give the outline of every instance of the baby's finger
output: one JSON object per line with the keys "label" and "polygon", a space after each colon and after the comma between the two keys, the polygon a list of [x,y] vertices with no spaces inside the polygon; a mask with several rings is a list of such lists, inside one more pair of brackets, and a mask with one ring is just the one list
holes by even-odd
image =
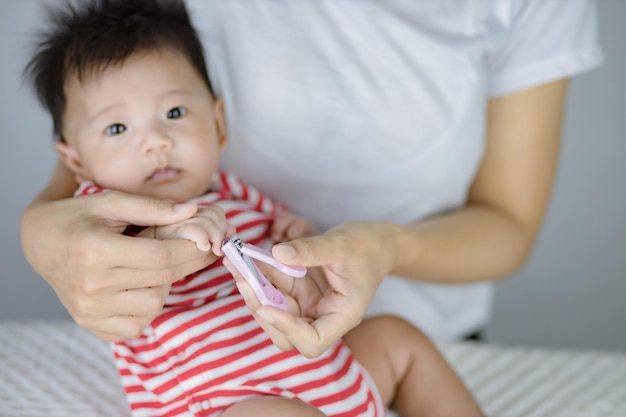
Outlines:
{"label": "baby's finger", "polygon": [[228,236],[228,228],[226,223],[219,225],[215,225],[206,229],[207,239],[209,240],[209,244],[212,251],[215,255],[219,256],[223,255],[221,246],[226,236]]}
{"label": "baby's finger", "polygon": [[308,222],[302,219],[299,221],[294,221],[290,223],[287,229],[284,233],[286,240],[291,240],[304,237],[308,237],[314,235],[316,232],[313,226]]}
{"label": "baby's finger", "polygon": [[272,224],[271,235],[271,239],[275,242],[281,242],[285,240],[286,231],[288,228],[292,220],[292,217],[285,214],[277,217]]}
{"label": "baby's finger", "polygon": [[201,205],[198,209],[198,213],[196,214],[195,218],[201,217],[209,219],[212,222],[216,224],[225,224],[226,220],[225,211],[221,207],[217,206],[211,206]]}
{"label": "baby's finger", "polygon": [[207,252],[211,250],[211,244],[208,229],[197,223],[188,223],[183,225],[179,228],[175,234],[175,238],[181,238],[193,241],[196,245],[198,249],[204,252]]}

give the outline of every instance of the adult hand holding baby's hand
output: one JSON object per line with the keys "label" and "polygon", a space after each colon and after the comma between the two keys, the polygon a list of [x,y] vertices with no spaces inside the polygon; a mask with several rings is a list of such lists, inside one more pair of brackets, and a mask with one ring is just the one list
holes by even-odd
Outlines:
{"label": "adult hand holding baby's hand", "polygon": [[199,250],[205,252],[212,251],[215,255],[219,256],[223,255],[221,246],[225,238],[235,233],[235,227],[226,221],[226,217],[223,209],[214,205],[200,205],[196,214],[192,217],[171,225],[161,226],[155,227],[154,236],[157,239],[186,239],[194,242]]}
{"label": "adult hand holding baby's hand", "polygon": [[116,341],[138,336],[160,311],[171,284],[182,277],[206,266],[216,259],[214,255],[198,251],[194,243],[180,239],[166,240],[144,239],[122,235],[127,225],[164,225],[182,221],[194,215],[197,209],[195,204],[175,204],[170,201],[111,192],[54,201],[39,201],[31,205],[24,213],[21,224],[23,249],[28,260],[53,288],[72,317],[79,325],[88,329],[102,339]]}

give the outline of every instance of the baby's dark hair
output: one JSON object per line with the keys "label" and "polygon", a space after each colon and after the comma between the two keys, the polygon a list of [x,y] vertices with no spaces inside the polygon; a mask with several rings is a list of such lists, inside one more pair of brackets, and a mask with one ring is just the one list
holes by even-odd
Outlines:
{"label": "baby's dark hair", "polygon": [[138,52],[158,50],[172,50],[184,55],[205,82],[210,92],[214,93],[208,77],[202,44],[191,22],[183,0],[65,0],[60,7],[46,6],[50,27],[40,33],[34,54],[25,67],[24,76],[31,80],[38,99],[52,117],[55,136],[62,141],[62,116],[66,102],[64,86],[69,77],[77,76],[80,82],[87,76],[93,76],[112,66],[121,64],[132,55]]}

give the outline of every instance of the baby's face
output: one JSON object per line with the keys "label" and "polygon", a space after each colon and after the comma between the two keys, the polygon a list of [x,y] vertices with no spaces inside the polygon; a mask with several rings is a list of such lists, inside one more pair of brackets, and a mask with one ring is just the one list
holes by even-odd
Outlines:
{"label": "baby's face", "polygon": [[102,187],[136,194],[153,196],[181,201],[201,195],[209,188],[212,176],[217,170],[220,152],[226,140],[222,100],[214,100],[202,79],[184,57],[174,52],[165,51],[134,54],[121,65],[107,68],[98,76],[88,77],[81,82],[74,76],[65,85],[66,106],[63,118],[63,135],[66,143],[57,144],[57,149],[79,180],[90,180]]}

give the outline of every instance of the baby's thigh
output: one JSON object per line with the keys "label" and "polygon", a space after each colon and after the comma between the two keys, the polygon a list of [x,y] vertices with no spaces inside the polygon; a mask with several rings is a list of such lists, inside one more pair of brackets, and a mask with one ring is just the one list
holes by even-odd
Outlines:
{"label": "baby's thigh", "polygon": [[237,403],[228,408],[220,417],[248,417],[252,416],[257,417],[326,417],[324,413],[309,404],[298,400],[272,396],[258,396]]}
{"label": "baby's thigh", "polygon": [[432,347],[427,337],[411,324],[400,318],[393,316],[377,316],[365,320],[346,335],[343,339],[344,343],[352,352],[357,361],[362,364],[374,381],[383,401],[386,406],[391,405],[397,386],[401,379],[406,373],[412,359],[418,354],[432,355],[426,352]]}

